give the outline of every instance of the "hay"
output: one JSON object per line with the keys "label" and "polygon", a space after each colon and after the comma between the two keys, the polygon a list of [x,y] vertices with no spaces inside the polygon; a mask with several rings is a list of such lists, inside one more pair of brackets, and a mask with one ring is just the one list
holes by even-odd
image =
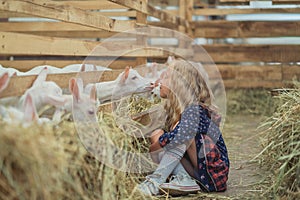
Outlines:
{"label": "hay", "polygon": [[150,99],[143,96],[136,95],[132,95],[129,100],[128,108],[129,110],[129,114],[133,115],[144,112],[145,111],[149,109],[153,106],[160,103],[162,99],[156,96],[153,97],[153,100],[150,100]]}
{"label": "hay", "polygon": [[260,115],[267,116],[271,115],[274,111],[275,106],[272,98],[269,91],[265,89],[228,89],[227,91],[226,89],[227,105],[227,114],[231,115],[240,114],[247,114]]}
{"label": "hay", "polygon": [[275,97],[279,105],[273,115],[266,122],[261,125],[263,138],[263,150],[257,157],[265,169],[271,172],[269,185],[265,189],[266,191],[264,195],[269,198],[300,199],[300,88],[298,83],[297,90],[283,91],[279,96]]}
{"label": "hay", "polygon": [[1,123],[0,146],[1,146],[0,157],[0,164],[1,168],[0,177],[0,199],[50,199],[54,197],[57,199],[86,199],[80,186],[78,179],[74,179],[66,170],[70,167],[68,161],[70,161],[70,155],[66,154],[62,144],[58,141],[53,133],[52,127],[47,126],[39,127],[35,125],[28,128],[24,128],[20,126],[11,126]]}
{"label": "hay", "polygon": [[[130,173],[111,168],[98,161],[93,155],[86,151],[78,136],[73,123],[68,121],[63,121],[57,126],[46,125],[40,126],[34,124],[26,128],[19,126],[8,125],[0,121],[0,144],[1,148],[0,155],[0,199],[137,199],[167,199],[170,197],[166,194],[158,197],[145,197],[136,190],[136,186],[145,179],[146,173]],[[149,142],[149,138],[139,137],[126,133],[119,128],[112,114],[100,112],[98,116],[100,128],[106,133],[105,137],[116,147],[131,152],[143,153],[148,152]],[[128,105],[138,110],[130,110],[135,114],[149,109],[155,103],[150,103],[145,100],[140,101],[134,100],[138,101]],[[200,194],[183,197],[181,199],[218,198],[222,197],[212,194]],[[112,149],[107,149],[110,157],[114,156]],[[223,196],[222,199],[230,199]]]}
{"label": "hay", "polygon": [[[131,174],[110,168],[101,163],[85,149],[79,139],[72,122],[64,121],[55,128],[50,125],[44,126],[33,125],[27,128],[19,126],[14,126],[0,122],[0,144],[1,148],[0,157],[0,199],[124,199],[132,195],[134,199],[141,199],[141,196],[133,194],[135,187],[146,174]],[[103,130],[107,133],[107,137],[118,147],[127,151],[144,152],[148,151],[149,141],[144,138],[129,137],[129,135],[122,132],[115,123],[112,115],[105,113],[99,113],[99,122]]]}

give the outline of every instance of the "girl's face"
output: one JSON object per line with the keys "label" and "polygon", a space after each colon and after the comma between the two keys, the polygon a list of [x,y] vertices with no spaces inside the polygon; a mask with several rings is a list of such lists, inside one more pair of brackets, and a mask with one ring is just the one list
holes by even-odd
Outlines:
{"label": "girl's face", "polygon": [[170,92],[170,83],[171,69],[169,68],[168,67],[167,71],[163,72],[162,76],[161,74],[160,84],[161,82],[160,89],[160,94],[161,98],[167,98]]}

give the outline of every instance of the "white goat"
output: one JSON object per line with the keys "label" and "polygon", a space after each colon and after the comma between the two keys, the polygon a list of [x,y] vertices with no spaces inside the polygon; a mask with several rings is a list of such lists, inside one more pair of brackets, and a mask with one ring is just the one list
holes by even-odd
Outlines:
{"label": "white goat", "polygon": [[36,109],[33,99],[30,94],[27,94],[25,98],[23,111],[20,110],[14,107],[8,107],[0,106],[0,114],[4,122],[11,124],[22,124],[23,127],[26,127],[35,122],[38,124],[41,124],[50,122],[50,119],[46,118],[39,118]]}
{"label": "white goat", "polygon": [[83,83],[82,79],[78,79],[72,78],[69,82],[69,88],[72,94],[73,100],[72,105],[73,105],[72,109],[73,113],[73,118],[76,120],[87,121],[91,121],[89,120],[95,121],[96,117],[97,108],[96,103],[97,96],[96,93],[96,87],[91,87],[90,94],[91,95],[84,94],[83,91]]}
{"label": "white goat", "polygon": [[[135,70],[131,68],[127,67],[126,67],[125,71],[120,74],[114,81],[103,82],[97,83],[95,85],[96,85],[97,97],[101,103],[102,103],[109,100],[115,100],[133,93],[140,93],[144,92],[151,91],[151,87],[150,80],[143,77]],[[92,86],[95,84],[87,84],[84,91],[86,93],[90,93]]]}
{"label": "white goat", "polygon": [[85,71],[100,71],[111,70],[111,69],[106,67],[98,66],[91,64],[72,64],[67,66],[66,66],[63,68],[61,70],[62,73],[74,72]]}
{"label": "white goat", "polygon": [[55,82],[51,81],[46,81],[48,70],[47,68],[44,68],[39,74],[33,84],[31,88],[27,89],[27,90],[21,97],[19,101],[19,108],[25,107],[24,106],[24,101],[27,95],[30,94],[33,99],[33,101],[35,104],[36,109],[39,110],[44,106],[46,105],[50,105],[58,107],[58,106],[62,106],[65,104],[65,100],[62,94],[62,90]]}

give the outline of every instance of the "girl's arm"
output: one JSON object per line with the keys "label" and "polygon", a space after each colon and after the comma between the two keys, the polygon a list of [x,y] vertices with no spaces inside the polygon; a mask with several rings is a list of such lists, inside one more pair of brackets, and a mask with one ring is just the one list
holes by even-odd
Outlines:
{"label": "girl's arm", "polygon": [[178,125],[173,130],[169,132],[165,132],[159,139],[159,140],[161,147],[163,147],[167,149],[172,148],[180,144],[187,143],[191,141],[195,137],[197,133],[209,134],[216,138],[217,139],[219,138],[220,132],[218,128],[215,124],[210,122],[212,121],[210,119],[207,115],[205,111],[202,107],[203,106],[196,105],[192,105],[185,109],[181,116],[181,118]]}

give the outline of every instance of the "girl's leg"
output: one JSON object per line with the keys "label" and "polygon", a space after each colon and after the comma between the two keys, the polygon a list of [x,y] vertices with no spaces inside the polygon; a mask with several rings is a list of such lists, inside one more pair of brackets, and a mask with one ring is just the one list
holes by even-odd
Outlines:
{"label": "girl's leg", "polygon": [[188,173],[188,174],[194,178],[195,178],[194,172],[197,167],[197,152],[196,147],[195,140],[193,139],[187,149],[186,153],[182,159],[181,158],[181,163],[184,167],[184,168]]}
{"label": "girl's leg", "polygon": [[164,132],[163,130],[159,129],[157,130],[156,130],[152,133],[150,138],[151,144],[150,149],[151,157],[153,161],[154,162],[158,164],[159,164],[159,153],[160,153],[162,149],[159,143],[159,138]]}

